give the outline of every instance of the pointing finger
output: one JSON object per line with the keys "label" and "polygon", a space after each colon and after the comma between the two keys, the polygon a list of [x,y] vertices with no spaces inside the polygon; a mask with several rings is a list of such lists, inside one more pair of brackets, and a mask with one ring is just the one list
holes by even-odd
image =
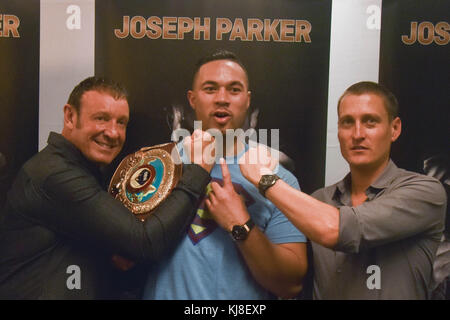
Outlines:
{"label": "pointing finger", "polygon": [[224,183],[224,187],[227,186],[232,186],[232,183],[228,167],[226,163],[224,158],[222,158],[221,157],[220,162],[222,173]]}

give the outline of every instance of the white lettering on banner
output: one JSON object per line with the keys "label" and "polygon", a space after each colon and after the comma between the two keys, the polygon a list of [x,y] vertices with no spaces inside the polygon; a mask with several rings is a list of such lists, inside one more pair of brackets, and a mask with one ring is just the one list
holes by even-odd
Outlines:
{"label": "white lettering on banner", "polygon": [[379,266],[377,265],[369,265],[367,269],[366,274],[371,274],[368,278],[366,282],[367,288],[370,290],[377,289],[381,289],[381,270]]}
{"label": "white lettering on banner", "polygon": [[81,270],[79,266],[75,265],[71,265],[67,267],[66,272],[67,274],[71,274],[67,279],[66,283],[66,287],[70,290],[76,289],[79,290],[81,289]]}
{"label": "white lettering on banner", "polygon": [[371,5],[367,7],[366,12],[366,13],[371,15],[367,18],[367,20],[366,25],[369,30],[380,30],[381,26],[381,9],[379,6],[375,5]]}
{"label": "white lettering on banner", "polygon": [[66,13],[71,15],[66,19],[66,25],[67,29],[72,30],[77,30],[81,29],[81,10],[79,6],[75,5],[71,5],[67,7],[66,12]]}

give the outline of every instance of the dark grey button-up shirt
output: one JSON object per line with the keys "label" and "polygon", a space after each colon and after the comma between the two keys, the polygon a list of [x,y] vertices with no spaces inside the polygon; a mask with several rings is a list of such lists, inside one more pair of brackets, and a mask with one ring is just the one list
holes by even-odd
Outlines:
{"label": "dark grey button-up shirt", "polygon": [[446,208],[446,196],[444,188],[436,179],[398,168],[391,160],[378,179],[366,190],[367,200],[356,208],[352,206],[351,197],[350,174],[336,184],[316,191],[314,197],[338,208],[340,221],[338,242],[334,251],[312,242],[314,258],[314,299],[425,299],[429,297],[433,262],[443,231]]}

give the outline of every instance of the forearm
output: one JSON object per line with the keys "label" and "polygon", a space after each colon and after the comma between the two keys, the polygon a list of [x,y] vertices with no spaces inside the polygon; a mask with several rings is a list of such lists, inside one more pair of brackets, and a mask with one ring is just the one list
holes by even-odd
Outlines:
{"label": "forearm", "polygon": [[146,234],[149,240],[148,253],[147,257],[151,259],[157,259],[168,250],[176,245],[181,238],[185,233],[187,227],[192,220],[195,214],[195,208],[206,187],[210,180],[209,174],[203,169],[196,165],[185,165],[183,169],[183,175],[180,181],[167,200],[162,203],[152,214],[145,223]]}
{"label": "forearm", "polygon": [[322,202],[290,186],[280,179],[277,183],[266,191],[266,196],[298,229],[304,233],[306,237],[315,242],[329,248],[333,248],[336,244],[338,240],[339,230],[339,210],[332,206]]}
{"label": "forearm", "polygon": [[[64,168],[49,175],[43,182],[34,182],[23,173],[17,184],[17,191],[12,194],[14,209],[29,219],[45,226],[56,233],[75,240],[80,245],[85,245],[109,253],[118,254],[133,260],[150,260],[159,258],[163,252],[176,243],[183,233],[193,216],[193,211],[210,178],[209,174],[203,169],[196,165],[186,165],[183,169],[183,175],[180,181],[168,198],[153,212],[151,217],[143,223],[138,219],[121,203],[106,192],[102,190],[96,179],[77,167]],[[42,210],[29,210],[39,205]]]}
{"label": "forearm", "polygon": [[236,243],[252,275],[260,285],[279,297],[286,298],[291,298],[299,294],[302,288],[302,281],[307,269],[306,245],[302,243],[274,244],[262,233],[258,227],[254,227],[245,241]]}

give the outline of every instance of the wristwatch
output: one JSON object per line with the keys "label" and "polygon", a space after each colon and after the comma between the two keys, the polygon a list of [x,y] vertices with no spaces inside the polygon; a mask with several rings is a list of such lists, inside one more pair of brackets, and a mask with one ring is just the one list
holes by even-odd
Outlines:
{"label": "wristwatch", "polygon": [[231,232],[231,237],[232,237],[234,241],[241,241],[245,240],[248,236],[248,235],[251,230],[255,225],[255,224],[250,218],[245,224],[241,225],[234,225]]}
{"label": "wristwatch", "polygon": [[258,188],[260,193],[261,193],[264,197],[267,190],[268,189],[273,186],[280,177],[274,174],[269,174],[271,175],[262,175],[260,180],[258,184]]}

